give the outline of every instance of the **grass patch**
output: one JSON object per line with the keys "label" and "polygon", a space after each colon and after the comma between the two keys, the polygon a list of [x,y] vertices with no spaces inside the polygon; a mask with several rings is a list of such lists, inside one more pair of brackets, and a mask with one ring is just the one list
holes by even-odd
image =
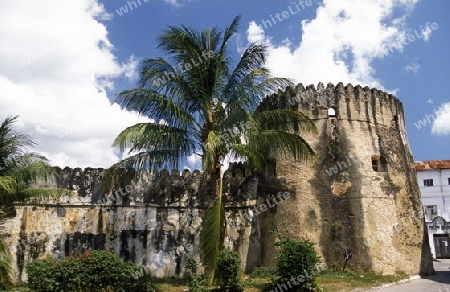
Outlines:
{"label": "grass patch", "polygon": [[249,276],[250,279],[262,278],[265,279],[276,279],[277,275],[277,271],[275,268],[267,267],[255,267]]}
{"label": "grass patch", "polygon": [[187,280],[183,278],[154,278],[153,281],[157,290],[157,291],[166,292],[179,292],[184,290],[188,288],[186,285]]}
{"label": "grass patch", "polygon": [[320,273],[317,279],[320,287],[324,288],[324,291],[349,291],[353,290],[357,288],[368,288],[382,285],[382,284],[395,282],[404,279],[409,278],[409,276],[403,272],[399,272],[394,275],[383,275],[376,273],[372,272],[368,272],[348,271],[343,272],[340,270],[329,269]]}

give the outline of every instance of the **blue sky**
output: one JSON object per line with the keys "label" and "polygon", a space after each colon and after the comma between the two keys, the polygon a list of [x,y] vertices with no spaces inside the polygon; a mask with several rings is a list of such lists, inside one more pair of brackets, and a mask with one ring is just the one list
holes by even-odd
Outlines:
{"label": "blue sky", "polygon": [[[231,49],[236,59],[248,43],[253,41],[265,43],[269,48],[267,66],[274,75],[290,78],[305,85],[331,82],[375,87],[393,93],[403,102],[409,139],[415,160],[449,159],[450,125],[450,96],[447,86],[450,76],[450,56],[448,52],[450,24],[448,17],[450,2],[445,0],[325,0],[300,1],[282,0],[273,1],[265,0],[162,0],[106,1],[84,0],[63,2],[55,0],[29,2],[0,0],[0,88],[0,119],[10,115],[21,115],[16,128],[33,136],[38,144],[35,150],[47,156],[54,165],[76,167],[107,167],[118,160],[120,153],[110,147],[115,136],[127,126],[147,119],[122,110],[116,105],[109,104],[116,92],[134,87],[141,59],[163,56],[156,43],[157,37],[167,26],[183,24],[201,29],[216,26],[222,30],[238,14],[242,15],[239,33],[232,41]],[[198,162],[193,158],[184,165],[191,168]]]}

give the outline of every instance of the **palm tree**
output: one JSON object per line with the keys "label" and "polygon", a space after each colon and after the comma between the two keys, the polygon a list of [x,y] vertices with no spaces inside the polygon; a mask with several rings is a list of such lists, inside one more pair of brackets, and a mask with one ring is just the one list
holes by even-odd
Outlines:
{"label": "palm tree", "polygon": [[315,132],[314,123],[301,113],[287,109],[282,109],[260,112],[255,112],[256,107],[264,97],[292,84],[288,79],[270,77],[269,70],[263,67],[267,48],[263,45],[254,43],[249,45],[237,63],[233,64],[229,49],[231,37],[236,33],[240,15],[221,33],[216,27],[200,31],[184,26],[169,26],[158,38],[159,47],[167,54],[168,59],[158,58],[144,60],[137,88],[120,92],[115,100],[121,107],[152,119],[150,123],[141,123],[128,127],[119,134],[112,145],[123,152],[129,151],[130,156],[113,165],[105,174],[105,179],[110,182],[117,175],[131,169],[138,173],[140,169],[159,168],[179,168],[179,163],[192,154],[201,157],[203,171],[211,186],[211,197],[213,201],[205,216],[202,235],[204,262],[213,278],[218,253],[222,248],[224,235],[225,221],[221,187],[221,167],[226,156],[246,161],[251,167],[261,169],[269,157],[288,152],[297,160],[304,160],[313,156],[314,152],[301,136],[292,132],[294,129]]}
{"label": "palm tree", "polygon": [[[7,117],[0,126],[0,226],[2,226],[7,216],[8,210],[13,206],[13,202],[18,201],[24,201],[31,198],[44,198],[58,196],[66,193],[67,191],[63,189],[53,188],[35,188],[34,184],[47,181],[53,177],[55,173],[53,168],[49,165],[45,157],[33,152],[27,152],[27,148],[35,144],[29,136],[19,132],[13,131],[12,126],[18,116]],[[0,235],[0,280],[0,288],[6,289],[12,285],[11,274],[11,257],[7,246]]]}

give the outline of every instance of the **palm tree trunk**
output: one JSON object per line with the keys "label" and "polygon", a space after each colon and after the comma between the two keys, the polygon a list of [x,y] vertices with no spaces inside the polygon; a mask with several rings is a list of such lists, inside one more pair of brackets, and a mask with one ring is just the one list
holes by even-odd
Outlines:
{"label": "palm tree trunk", "polygon": [[221,190],[221,170],[220,166],[218,167],[216,167],[211,174],[212,195],[215,198],[217,198],[222,195]]}
{"label": "palm tree trunk", "polygon": [[203,254],[203,263],[206,268],[205,273],[208,280],[208,285],[212,285],[213,283],[217,267],[217,259],[220,252],[223,248],[225,233],[225,212],[222,194],[222,180],[220,164],[215,165],[219,165],[210,173],[211,193],[214,199],[211,203],[207,210],[202,224],[201,237],[201,243]]}

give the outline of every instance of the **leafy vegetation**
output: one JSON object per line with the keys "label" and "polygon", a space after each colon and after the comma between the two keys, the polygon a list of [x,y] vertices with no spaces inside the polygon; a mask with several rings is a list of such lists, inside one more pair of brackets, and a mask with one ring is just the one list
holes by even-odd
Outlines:
{"label": "leafy vegetation", "polygon": [[274,245],[278,248],[276,260],[277,264],[277,271],[280,278],[274,283],[274,286],[283,287],[289,287],[290,290],[295,291],[317,291],[318,287],[316,279],[319,272],[320,272],[319,263],[320,258],[314,248],[314,243],[307,240],[298,240],[288,236],[280,234],[277,230],[271,232],[278,237],[278,242]]}
{"label": "leafy vegetation", "polygon": [[[38,182],[45,183],[53,177],[55,173],[53,168],[49,165],[46,158],[36,153],[27,151],[27,148],[36,145],[28,135],[13,130],[12,126],[18,117],[7,117],[0,126],[0,226],[3,226],[9,211],[13,208],[12,203],[15,201],[23,201],[35,198],[42,199],[70,193],[67,190],[54,188],[38,188],[32,186]],[[11,264],[11,258],[8,248],[3,239],[3,230],[0,230],[0,288],[6,289],[12,286]]]}
{"label": "leafy vegetation", "polygon": [[28,274],[28,282],[29,288],[33,291],[139,291],[155,291],[150,274],[149,274],[140,266],[122,261],[114,252],[102,251],[86,251],[82,254],[66,258],[62,260],[46,259],[38,259],[26,265],[26,269]]}
{"label": "leafy vegetation", "polygon": [[241,279],[241,262],[239,253],[233,250],[226,249],[219,252],[218,262],[217,277],[219,282],[220,290],[226,292],[239,292],[243,291],[243,285]]}
{"label": "leafy vegetation", "polygon": [[198,275],[198,265],[197,261],[193,258],[188,258],[185,266],[187,282],[187,287],[189,288],[189,292],[206,292],[209,290],[204,287],[205,279],[201,276]]}

